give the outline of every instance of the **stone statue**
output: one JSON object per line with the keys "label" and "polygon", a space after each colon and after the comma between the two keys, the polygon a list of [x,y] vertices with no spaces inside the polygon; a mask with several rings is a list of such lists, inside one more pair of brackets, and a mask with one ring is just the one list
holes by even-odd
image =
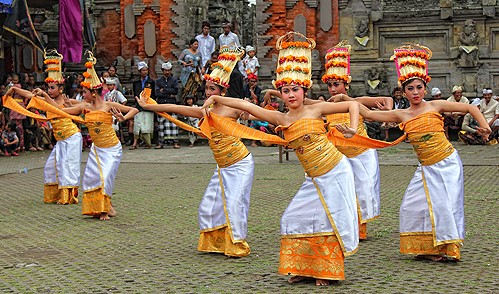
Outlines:
{"label": "stone statue", "polygon": [[478,50],[479,36],[476,29],[476,25],[474,21],[470,19],[465,21],[463,30],[459,37],[460,46],[459,47],[459,54],[460,58],[459,62],[459,66],[464,67],[474,67],[478,66]]}
{"label": "stone statue", "polygon": [[367,94],[372,96],[380,94],[380,89],[386,88],[388,79],[387,74],[387,68],[383,65],[377,65],[379,66],[374,66],[364,71],[364,76],[366,91]]}
{"label": "stone statue", "polygon": [[370,19],[366,18],[360,21],[356,28],[355,37],[355,38],[359,44],[365,47],[367,44],[369,40],[368,33],[369,35],[369,20]]}

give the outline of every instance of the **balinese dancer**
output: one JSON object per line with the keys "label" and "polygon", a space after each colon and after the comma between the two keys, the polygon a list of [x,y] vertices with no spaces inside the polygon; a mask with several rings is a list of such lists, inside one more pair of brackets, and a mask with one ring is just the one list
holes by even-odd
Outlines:
{"label": "balinese dancer", "polygon": [[[223,134],[214,128],[207,130],[209,140],[209,144],[217,163],[217,167],[200,202],[198,219],[200,228],[200,236],[198,244],[198,250],[204,252],[222,253],[232,257],[243,257],[250,254],[250,247],[246,241],[247,231],[247,221],[254,170],[254,161],[252,155],[238,138]],[[204,77],[206,82],[205,93],[207,98],[213,95],[224,95],[229,85],[230,74],[237,63],[244,54],[244,50],[234,47],[222,46],[218,60],[212,67],[213,71]],[[147,110],[158,112],[165,112],[176,113],[186,116],[202,118],[204,114],[202,109],[183,105],[165,104],[149,104],[147,98],[143,94],[139,100],[140,106]],[[241,116],[242,111],[221,105],[215,105],[211,111],[235,122]],[[191,130],[188,125],[180,123],[171,117],[167,118],[186,130]]]}
{"label": "balinese dancer", "polygon": [[[80,172],[82,148],[82,136],[79,129],[71,118],[61,116],[53,112],[47,111],[47,117],[52,126],[54,136],[57,141],[48,158],[44,167],[44,203],[71,204],[78,204],[78,190],[80,179]],[[52,99],[58,108],[63,108],[71,105],[68,101],[67,97],[63,94],[64,88],[64,80],[61,70],[61,62],[64,57],[54,49],[44,53],[44,62],[47,66],[46,72],[49,76],[45,79],[48,94],[42,91],[37,91],[38,95]],[[14,91],[25,98],[32,98],[33,94],[28,91],[15,88]]]}
{"label": "balinese dancer", "polygon": [[491,130],[478,108],[469,104],[450,102],[444,100],[424,101],[427,84],[431,79],[428,73],[428,61],[431,57],[431,52],[428,48],[418,45],[407,45],[395,49],[392,57],[395,61],[399,82],[405,95],[411,103],[410,108],[379,112],[370,110],[365,107],[361,106],[361,115],[372,120],[401,123],[400,128],[405,132],[417,155],[420,163],[404,195],[400,209],[400,253],[405,254],[413,254],[420,258],[428,259],[433,261],[452,260],[460,260],[460,247],[464,240],[465,234],[463,166],[457,152],[446,138],[444,130],[443,119],[440,113],[447,112],[456,112],[469,113],[479,122],[478,132],[486,139]]}
{"label": "balinese dancer", "polygon": [[[379,217],[380,213],[380,175],[377,151],[373,149],[345,146],[336,146],[338,150],[348,158],[353,170],[355,181],[355,188],[359,218],[359,237],[362,241],[367,238],[367,222],[371,221]],[[326,71],[325,75],[322,77],[322,81],[327,84],[329,93],[333,96],[340,94],[346,95],[351,81],[350,70],[350,52],[351,46],[344,41],[327,50],[325,67]],[[376,102],[387,104],[390,109],[394,101],[389,97],[359,97],[354,100],[369,107],[375,106]],[[345,113],[335,113],[327,116],[327,120],[330,128],[338,124],[350,124],[349,115]],[[364,124],[363,118],[360,117],[357,134],[361,136],[368,137]]]}
{"label": "balinese dancer", "polygon": [[[88,128],[93,142],[87,162],[82,182],[84,192],[82,204],[82,211],[83,215],[90,215],[101,220],[107,220],[116,214],[111,202],[111,198],[113,193],[115,179],[122,156],[122,146],[112,126],[114,116],[121,122],[131,118],[139,111],[135,108],[130,107],[114,102],[104,101],[101,97],[102,83],[99,79],[95,71],[94,66],[96,60],[91,52],[87,52],[89,56],[88,60],[85,64],[87,71],[83,74],[86,79],[82,82],[83,90],[84,102],[63,109],[66,113],[75,115],[84,114],[85,124]],[[54,105],[54,101],[49,98],[46,101]],[[127,114],[124,117],[122,111]]]}
{"label": "balinese dancer", "polygon": [[[222,104],[243,110],[260,119],[278,126],[283,132],[285,139],[294,150],[306,173],[305,181],[283,214],[281,221],[281,242],[279,274],[295,276],[289,279],[290,284],[307,278],[314,278],[317,285],[328,285],[331,280],[344,280],[344,257],[353,254],[357,251],[359,239],[358,219],[353,172],[347,160],[327,138],[322,116],[338,112],[350,112],[351,127],[344,126],[342,130],[351,137],[355,134],[359,119],[358,102],[304,104],[306,91],[311,87],[311,51],[315,46],[315,41],[295,32],[291,32],[278,39],[276,46],[279,52],[277,80],[272,82],[281,93],[282,99],[289,108],[287,113],[265,109],[246,101],[218,96],[212,96],[205,102],[204,109],[212,104],[217,105]],[[294,42],[289,39],[296,35],[305,38],[307,42]]]}

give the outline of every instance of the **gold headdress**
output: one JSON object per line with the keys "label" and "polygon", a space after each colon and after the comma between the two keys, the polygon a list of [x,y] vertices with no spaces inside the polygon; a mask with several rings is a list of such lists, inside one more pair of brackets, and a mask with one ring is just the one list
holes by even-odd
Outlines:
{"label": "gold headdress", "polygon": [[322,79],[323,82],[326,83],[330,80],[334,80],[341,81],[347,84],[351,83],[350,68],[350,53],[351,47],[348,43],[348,41],[344,40],[328,50],[325,57],[326,61],[325,66],[326,72]]}
{"label": "gold headdress", "polygon": [[[277,40],[276,47],[279,51],[276,73],[276,80],[271,82],[276,89],[286,85],[298,85],[308,89],[312,86],[311,75],[311,50],[315,48],[316,43],[313,39],[308,38],[297,32],[288,32],[286,35],[282,36]],[[290,40],[296,36],[306,39],[305,42]]]}
{"label": "gold headdress", "polygon": [[220,53],[218,57],[218,61],[212,65],[212,73],[204,75],[204,79],[212,82],[225,88],[229,88],[230,76],[234,68],[237,63],[245,53],[244,49],[236,47],[230,47],[225,45],[220,48]]}
{"label": "gold headdress", "polygon": [[391,59],[395,60],[396,67],[398,76],[398,81],[400,86],[409,80],[417,78],[423,80],[427,84],[432,79],[428,74],[428,61],[432,56],[432,51],[428,48],[424,46],[417,44],[408,44],[410,45],[405,45],[398,48],[394,49],[394,55],[391,56]]}
{"label": "gold headdress", "polygon": [[90,56],[86,59],[88,60],[85,64],[87,71],[82,74],[85,78],[85,79],[81,84],[82,86],[92,90],[93,89],[97,89],[102,87],[103,85],[96,72],[94,68],[95,63],[96,65],[96,60],[92,52],[88,51],[85,52]]}
{"label": "gold headdress", "polygon": [[64,83],[64,79],[62,75],[62,64],[63,55],[59,53],[54,48],[48,52],[44,49],[44,64],[47,65],[47,69],[45,70],[49,76],[44,80],[47,84],[51,83],[62,84]]}

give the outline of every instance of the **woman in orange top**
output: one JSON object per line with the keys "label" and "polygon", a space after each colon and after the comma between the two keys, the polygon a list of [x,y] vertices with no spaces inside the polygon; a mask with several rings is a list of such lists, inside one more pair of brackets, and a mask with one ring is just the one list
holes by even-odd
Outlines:
{"label": "woman in orange top", "polygon": [[431,79],[427,72],[427,64],[432,52],[427,48],[419,45],[410,45],[395,49],[394,57],[399,78],[404,94],[411,103],[410,108],[385,111],[371,111],[365,107],[361,106],[360,112],[363,117],[377,121],[394,122],[401,123],[400,128],[405,131],[418,157],[420,163],[405,193],[400,210],[400,252],[404,254],[414,254],[421,258],[437,261],[449,259],[460,260],[460,248],[465,236],[464,207],[464,190],[463,169],[461,161],[457,152],[446,138],[444,132],[443,119],[440,113],[447,112],[455,112],[470,113],[478,122],[481,127],[477,130],[485,139],[490,134],[491,130],[478,108],[469,104],[448,102],[444,100],[424,101],[427,84]]}

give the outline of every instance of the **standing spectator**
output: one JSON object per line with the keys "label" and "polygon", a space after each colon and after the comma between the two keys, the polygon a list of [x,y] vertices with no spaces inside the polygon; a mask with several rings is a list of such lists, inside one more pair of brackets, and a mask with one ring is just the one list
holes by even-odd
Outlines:
{"label": "standing spectator", "polygon": [[18,148],[19,140],[16,130],[17,126],[15,122],[11,121],[7,125],[6,129],[4,130],[2,134],[3,146],[3,151],[5,156],[18,156],[19,154],[14,151]]}
{"label": "standing spectator", "polygon": [[[109,72],[107,71],[105,71],[101,73],[101,77],[100,78],[101,82],[105,83],[106,80],[110,78]],[[103,87],[102,90],[102,96],[100,97],[105,97],[105,96],[109,91],[107,87]]]}
{"label": "standing spectator", "polygon": [[[24,143],[24,134],[23,121],[26,117],[26,116],[15,111],[11,110],[10,113],[10,121],[16,123],[17,126],[16,129],[18,135],[19,143],[17,147],[19,151],[24,151],[25,148]],[[16,93],[12,93],[12,98],[19,104],[24,107],[28,104],[27,98],[21,96]],[[12,80],[10,84],[9,88],[13,86],[18,88],[22,88],[18,75],[12,75]]]}
{"label": "standing spectator", "polygon": [[32,91],[35,89],[35,83],[36,83],[34,75],[30,73],[31,74],[28,74],[27,90]]}
{"label": "standing spectator", "polygon": [[226,22],[222,24],[222,27],[224,32],[223,33],[219,35],[219,47],[225,46],[234,47],[239,47],[241,46],[237,35],[231,31],[232,27],[232,25],[230,22],[226,21]]}
{"label": "standing spectator", "polygon": [[435,87],[431,89],[431,92],[432,100],[441,100],[442,98],[442,94],[439,88]]}
{"label": "standing spectator", "polygon": [[[116,89],[116,87],[117,79],[110,77],[105,80],[106,86],[108,90],[104,97],[104,101],[115,102],[126,106],[127,100],[121,92]],[[124,142],[123,134],[120,127],[120,122],[117,118],[113,116],[113,121],[112,125],[114,130],[116,133],[119,139],[120,137],[120,142]]]}
{"label": "standing spectator", "polygon": [[179,62],[182,67],[180,78],[183,87],[186,85],[188,80],[192,73],[196,74],[202,72],[199,70],[201,59],[201,54],[198,49],[200,43],[194,38],[189,41],[189,48],[183,50],[179,57]]}
{"label": "standing spectator", "polygon": [[[23,125],[25,132],[25,139],[26,149],[30,151],[41,151],[44,149],[40,147],[39,141],[40,143],[40,137],[39,124],[34,118],[28,117],[27,118],[23,120]],[[30,111],[39,114],[39,112],[35,109],[31,108]]]}
{"label": "standing spectator", "polygon": [[111,65],[108,69],[109,76],[110,78],[114,78],[116,81],[116,88],[118,91],[123,93],[124,92],[121,84],[119,78],[116,73],[116,67],[113,65]]}
{"label": "standing spectator", "polygon": [[480,110],[484,116],[489,125],[492,130],[491,136],[488,138],[492,141],[496,135],[499,129],[499,102],[493,99],[492,100],[493,92],[491,88],[486,88],[482,90],[483,94],[483,98],[480,104]]}
{"label": "standing spectator", "polygon": [[[444,127],[446,138],[449,139],[449,128],[455,130],[460,130],[461,128],[465,113],[453,112],[443,113],[444,117]],[[455,85],[452,89],[452,94],[447,100],[447,101],[460,103],[469,104],[468,98],[462,95],[462,87]]]}
{"label": "standing spectator", "polygon": [[[196,102],[194,96],[191,95],[187,95],[185,99],[185,103],[183,103],[187,106],[194,107],[199,107],[194,103]],[[198,128],[199,118],[187,116],[187,123],[193,127]],[[189,139],[190,143],[189,147],[194,147],[194,145],[198,138],[195,132],[189,132]]]}
{"label": "standing spectator", "polygon": [[215,50],[215,39],[209,34],[211,26],[209,22],[205,21],[202,24],[202,33],[196,36],[196,40],[198,41],[199,45],[199,50],[201,54],[201,63],[200,67],[204,70],[202,70],[202,74],[205,74],[204,69],[204,67],[208,61],[211,57],[211,55]]}
{"label": "standing spectator", "polygon": [[[164,75],[156,80],[156,86],[157,104],[178,104],[177,96],[178,94],[178,79],[172,76],[172,64],[169,62],[164,62],[161,67]],[[173,123],[163,117],[158,115],[157,117],[158,127],[158,141],[156,149],[163,149],[165,144],[172,144],[175,149],[179,149],[180,147],[178,140],[178,127]],[[177,118],[176,113],[170,113],[171,117]]]}
{"label": "standing spectator", "polygon": [[[141,138],[145,144],[145,148],[151,148],[151,139],[154,128],[154,113],[145,110],[136,103],[135,107],[140,111],[134,118],[133,129],[134,138],[133,143],[129,150],[137,149],[138,143],[138,139]],[[151,98],[156,98],[155,91],[155,81],[149,77],[149,68],[146,62],[142,61],[137,64],[140,75],[140,79],[133,82],[133,95],[138,98],[144,88],[151,88]]]}
{"label": "standing spectator", "polygon": [[244,98],[243,93],[244,77],[237,65],[236,65],[233,70],[230,76],[229,85],[230,86],[227,90],[227,94],[225,94],[229,97],[238,98]]}
{"label": "standing spectator", "polygon": [[217,51],[215,51],[211,53],[211,59],[208,60],[204,66],[203,69],[204,74],[210,74],[213,69],[212,70],[212,65],[218,61],[219,52]]}
{"label": "standing spectator", "polygon": [[257,76],[258,76],[258,70],[260,66],[258,59],[255,55],[256,55],[256,51],[254,47],[250,46],[246,46],[246,51],[247,55],[245,57],[242,61],[243,66],[246,73],[249,77],[249,74],[253,74]]}

